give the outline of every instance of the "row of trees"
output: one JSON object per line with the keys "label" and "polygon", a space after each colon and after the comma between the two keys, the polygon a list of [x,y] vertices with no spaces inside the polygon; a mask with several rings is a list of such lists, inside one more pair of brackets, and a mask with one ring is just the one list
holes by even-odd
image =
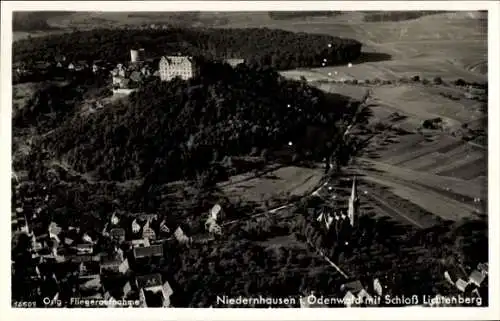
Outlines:
{"label": "row of trees", "polygon": [[425,16],[438,14],[442,13],[446,13],[448,11],[385,11],[381,12],[368,12],[364,14],[363,20],[367,22],[374,22],[395,21],[402,21],[413,20]]}
{"label": "row of trees", "polygon": [[338,38],[326,35],[299,33],[264,28],[244,29],[187,29],[173,28],[168,30],[134,30],[96,29],[89,31],[79,31],[67,34],[50,36],[18,41],[13,46],[13,53],[14,61],[22,61],[26,62],[39,60],[50,61],[57,56],[65,56],[69,61],[82,60],[90,61],[95,60],[102,60],[115,63],[129,61],[129,49],[136,47],[144,48],[148,56],[156,58],[166,55],[178,54],[216,58],[243,58],[250,64],[262,66],[272,66],[279,69],[287,69],[301,67],[318,67],[325,63],[326,65],[343,64],[357,59],[360,55],[362,44],[355,40]]}

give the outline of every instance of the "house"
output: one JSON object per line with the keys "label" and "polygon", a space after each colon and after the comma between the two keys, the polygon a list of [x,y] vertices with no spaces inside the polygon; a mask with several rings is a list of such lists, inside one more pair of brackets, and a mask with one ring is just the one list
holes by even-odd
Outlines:
{"label": "house", "polygon": [[159,63],[159,71],[160,77],[162,81],[169,81],[175,78],[175,77],[179,77],[184,80],[187,80],[196,76],[197,76],[199,69],[197,64],[192,57],[186,56],[163,56]]}
{"label": "house", "polygon": [[158,215],[156,214],[152,214],[142,213],[140,214],[136,214],[136,218],[140,220],[146,221],[150,221],[150,222],[154,221],[158,219]]}
{"label": "house", "polygon": [[155,231],[151,228],[151,224],[149,220],[148,220],[143,228],[143,232],[142,235],[143,239],[153,240],[156,239],[156,235]]}
{"label": "house", "polygon": [[159,234],[162,235],[168,235],[170,232],[170,230],[167,225],[165,219],[160,223],[159,228]]}
{"label": "house", "polygon": [[126,260],[123,260],[118,269],[118,270],[120,273],[125,274],[129,271],[130,267],[129,266],[128,259],[124,259]]}
{"label": "house", "polygon": [[452,285],[455,285],[455,283],[452,279],[449,272],[447,271],[445,271],[444,274],[445,279]]}
{"label": "house", "polygon": [[367,305],[374,305],[375,303],[373,296],[372,296],[363,288],[357,295],[357,297],[362,304]]}
{"label": "house", "polygon": [[342,285],[340,289],[345,292],[344,299],[344,304],[348,307],[354,306],[358,306],[362,304],[373,304],[374,300],[372,296],[365,290],[362,284],[359,280],[355,280],[357,281],[352,281]]}
{"label": "house", "polygon": [[485,280],[486,276],[485,274],[478,271],[479,270],[475,270],[470,274],[469,279],[469,283],[471,283],[477,286],[477,287],[481,287],[482,282]]}
{"label": "house", "polygon": [[104,294],[103,298],[105,301],[106,306],[109,308],[119,307],[118,302],[117,304],[117,299],[111,295],[109,291],[106,291]]}
{"label": "house", "polygon": [[357,300],[356,296],[350,291],[347,291],[347,292],[344,297],[343,300],[346,307],[350,307],[356,304],[356,300]]}
{"label": "house", "polygon": [[152,246],[142,247],[137,247],[133,249],[133,254],[135,259],[138,259],[148,257],[162,257],[163,255],[163,246],[161,245],[150,245]]}
{"label": "house", "polygon": [[110,232],[110,237],[114,240],[120,243],[121,243],[125,241],[125,230],[122,228],[113,228]]}
{"label": "house", "polygon": [[232,58],[228,58],[230,59],[225,59],[224,62],[228,64],[232,67],[234,68],[241,64],[244,64],[245,62],[245,60],[244,59]]}
{"label": "house", "polygon": [[477,267],[477,270],[486,275],[488,275],[488,263],[479,263]]}
{"label": "house", "polygon": [[93,274],[95,275],[90,275],[80,276],[79,279],[79,286],[80,290],[86,291],[91,290],[99,290],[102,286],[101,282],[101,278],[99,274]]}
{"label": "house", "polygon": [[47,241],[49,240],[48,235],[48,234],[37,235],[36,236],[34,232],[31,237],[32,248],[35,252],[39,251],[43,248],[47,248],[48,246]]}
{"label": "house", "polygon": [[208,227],[208,232],[213,235],[220,235],[222,234],[222,230],[220,226],[216,223],[212,221],[212,225],[211,223]]}
{"label": "house", "polygon": [[113,213],[110,219],[112,225],[118,225],[120,221],[120,220],[119,216],[115,213]]}
{"label": "house", "polygon": [[100,273],[101,275],[107,273],[119,273],[120,271],[119,269],[122,262],[122,261],[117,258],[116,256],[105,256],[101,258],[100,269]]}
{"label": "house", "polygon": [[378,278],[375,278],[373,283],[373,287],[377,295],[381,296],[383,292],[384,288],[382,285],[382,284]]}
{"label": "house", "polygon": [[85,241],[83,242],[93,244],[94,242],[92,238],[86,233],[85,232],[82,236],[82,241]]}
{"label": "house", "polygon": [[137,276],[136,279],[136,284],[139,291],[139,295],[142,307],[170,307],[170,296],[174,293],[168,281],[162,282],[162,278],[160,274],[149,274],[151,275]]}
{"label": "house", "polygon": [[77,253],[80,254],[92,254],[93,252],[93,245],[91,244],[77,244],[76,247]]}
{"label": "house", "polygon": [[113,76],[112,80],[113,86],[113,87],[118,88],[128,88],[128,87],[130,83],[130,79],[122,76]]}
{"label": "house", "polygon": [[462,292],[465,292],[465,290],[468,284],[466,281],[460,278],[456,281],[456,284],[455,284],[457,288],[458,289]]}
{"label": "house", "polygon": [[60,240],[58,236],[62,230],[55,222],[51,222],[49,225],[48,230],[49,236],[50,238],[56,240],[59,244],[60,242]]}
{"label": "house", "polygon": [[90,259],[90,260],[81,261],[79,265],[79,275],[83,276],[86,275],[94,275],[99,273],[100,271],[100,267],[99,262],[93,261],[95,260]]}
{"label": "house", "polygon": [[132,287],[129,281],[127,281],[123,288],[123,297],[126,298],[127,298],[127,297],[132,290]]}
{"label": "house", "polygon": [[191,238],[187,237],[181,227],[178,227],[174,233],[174,236],[176,240],[180,243],[185,244],[189,243],[191,240]]}
{"label": "house", "polygon": [[149,247],[150,245],[150,243],[148,239],[136,239],[131,241],[131,244],[133,248],[144,247]]}
{"label": "house", "polygon": [[88,68],[89,67],[86,61],[81,60],[74,64],[75,70],[76,71],[81,71]]}
{"label": "house", "polygon": [[224,212],[222,208],[218,203],[211,208],[209,215],[213,220],[217,222],[218,221],[224,219]]}
{"label": "house", "polygon": [[141,227],[137,221],[137,219],[134,219],[132,223],[132,224],[131,228],[133,233],[139,233],[139,232],[141,228]]}
{"label": "house", "polygon": [[331,211],[327,208],[325,207],[316,220],[321,224],[325,224],[323,225],[329,230],[331,225],[333,222],[334,218],[331,213]]}
{"label": "house", "polygon": [[140,71],[143,76],[148,77],[151,75],[151,69],[149,67],[145,66],[141,68]]}
{"label": "house", "polygon": [[66,257],[69,262],[74,263],[98,262],[100,261],[100,257],[91,255],[69,255]]}
{"label": "house", "polygon": [[304,296],[300,297],[300,308],[327,308],[328,306],[324,304],[321,304],[317,303],[317,299],[313,292],[313,290],[309,296]]}
{"label": "house", "polygon": [[353,281],[343,284],[341,287],[341,291],[350,291],[354,293],[357,293],[363,289],[363,287],[362,283],[358,280],[354,281]]}

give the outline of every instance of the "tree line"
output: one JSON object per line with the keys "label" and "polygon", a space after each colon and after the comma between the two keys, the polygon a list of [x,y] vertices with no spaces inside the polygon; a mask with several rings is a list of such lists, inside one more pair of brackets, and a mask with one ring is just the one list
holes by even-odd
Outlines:
{"label": "tree line", "polygon": [[84,60],[89,61],[101,60],[114,63],[122,63],[130,60],[129,50],[136,47],[144,48],[148,56],[152,58],[158,58],[164,55],[174,55],[178,54],[214,58],[241,58],[246,60],[248,64],[262,66],[270,66],[280,69],[288,69],[302,67],[319,67],[324,63],[328,65],[343,64],[354,60],[360,56],[362,44],[354,39],[345,39],[326,35],[290,32],[265,28],[233,29],[194,29],[172,28],[167,30],[109,29],[96,29],[88,31],[77,31],[70,33],[27,39],[18,41],[13,44],[13,57],[15,62],[52,61],[58,56],[65,56],[68,61]]}

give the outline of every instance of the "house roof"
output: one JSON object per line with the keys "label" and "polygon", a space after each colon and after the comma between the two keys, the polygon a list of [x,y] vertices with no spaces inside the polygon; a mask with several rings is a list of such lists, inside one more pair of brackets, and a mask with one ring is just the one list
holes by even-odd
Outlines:
{"label": "house roof", "polygon": [[149,246],[150,243],[149,240],[145,239],[133,239],[135,240],[131,240],[131,242],[132,246],[137,247],[145,247]]}
{"label": "house roof", "polygon": [[112,230],[111,228],[110,235],[114,237],[115,236],[119,237],[124,236],[125,236],[125,230],[122,228],[113,228]]}
{"label": "house roof", "polygon": [[173,294],[174,292],[170,285],[168,281],[166,281],[163,286],[163,290],[164,290],[166,296],[169,296]]}
{"label": "house roof", "polygon": [[245,61],[244,59],[232,58],[228,58],[230,59],[225,59],[225,62],[234,67],[234,66],[238,66],[237,65],[245,63]]}
{"label": "house roof", "polygon": [[349,304],[353,304],[355,299],[356,299],[356,297],[351,291],[347,291],[347,292],[344,297],[344,301],[346,305]]}
{"label": "house roof", "polygon": [[361,282],[358,280],[356,280],[342,285],[342,290],[347,291],[349,291],[355,294],[363,290],[363,286]]}
{"label": "house roof", "polygon": [[93,245],[91,244],[86,244],[82,243],[84,244],[77,244],[76,247],[80,249],[92,249],[93,247]]}
{"label": "house roof", "polygon": [[485,277],[486,276],[482,273],[476,270],[474,270],[470,275],[469,277],[470,281],[475,283],[475,284],[479,285],[484,281]]}
{"label": "house roof", "polygon": [[148,288],[158,286],[162,286],[163,284],[161,275],[158,273],[154,273],[156,274],[153,274],[138,276],[136,278],[138,288]]}
{"label": "house roof", "polygon": [[90,255],[70,255],[66,257],[72,262],[78,263],[83,262],[99,261],[98,257]]}
{"label": "house roof", "polygon": [[477,269],[481,271],[483,271],[487,273],[488,271],[488,263],[479,263]]}
{"label": "house roof", "polygon": [[138,247],[134,248],[134,256],[137,258],[145,257],[158,256],[163,256],[163,246],[161,245],[150,245],[152,246],[142,247]]}
{"label": "house roof", "polygon": [[456,285],[459,290],[464,291],[468,284],[466,281],[460,278],[456,281]]}
{"label": "house roof", "polygon": [[193,58],[189,56],[163,56],[160,61],[160,63],[164,63],[176,65],[181,64],[189,64],[193,62]]}
{"label": "house roof", "polygon": [[101,266],[119,266],[121,263],[117,256],[105,256],[101,257]]}

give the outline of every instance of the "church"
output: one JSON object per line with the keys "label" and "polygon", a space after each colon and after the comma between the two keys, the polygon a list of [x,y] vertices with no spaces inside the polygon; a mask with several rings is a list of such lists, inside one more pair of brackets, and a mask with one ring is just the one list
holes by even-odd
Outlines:
{"label": "church", "polygon": [[340,210],[335,209],[328,206],[324,206],[316,220],[319,224],[325,228],[329,237],[327,239],[332,242],[347,241],[351,235],[351,231],[356,227],[359,216],[359,199],[357,189],[357,180],[354,176],[351,190],[351,194],[349,198],[348,205],[347,214]]}

